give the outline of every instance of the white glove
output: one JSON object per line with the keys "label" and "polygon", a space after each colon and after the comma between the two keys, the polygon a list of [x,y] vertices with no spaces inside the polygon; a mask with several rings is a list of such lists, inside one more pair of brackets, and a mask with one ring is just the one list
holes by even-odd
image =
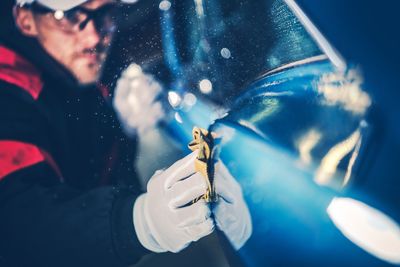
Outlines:
{"label": "white glove", "polygon": [[161,86],[151,75],[144,73],[139,65],[131,64],[122,74],[121,78],[117,82],[114,99],[114,106],[125,129],[129,134],[136,132],[143,134],[154,127],[164,115],[161,103],[156,98],[161,94],[162,90]]}
{"label": "white glove", "polygon": [[214,177],[216,194],[220,197],[213,210],[215,220],[218,228],[223,231],[235,249],[239,250],[249,238],[252,232],[252,225],[250,213],[244,199],[240,185],[232,176],[224,164],[220,160],[215,166],[215,173]]}
{"label": "white glove", "polygon": [[194,161],[196,157],[197,151],[174,163],[170,168],[163,171],[157,171],[149,181],[147,185],[147,193],[141,195],[136,201],[134,207],[134,224],[136,233],[141,244],[148,249],[154,252],[178,252],[188,246],[192,241],[196,241],[214,231],[214,224],[213,220],[210,216],[211,212],[207,204],[202,200],[192,204],[192,201],[206,192],[207,185],[204,177],[194,169]]}

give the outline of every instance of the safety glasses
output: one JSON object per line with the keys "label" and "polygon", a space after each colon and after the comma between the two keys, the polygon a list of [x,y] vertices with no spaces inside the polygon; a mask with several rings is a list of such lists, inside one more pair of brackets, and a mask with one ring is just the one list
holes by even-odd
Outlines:
{"label": "safety glasses", "polygon": [[107,34],[111,33],[115,31],[118,12],[118,4],[107,4],[99,8],[92,10],[79,6],[72,9],[66,11],[56,10],[56,11],[41,5],[35,2],[26,7],[35,13],[40,14],[47,14],[52,13],[53,16],[60,28],[67,32],[78,32],[83,30],[92,19],[96,28],[99,32],[103,34]]}

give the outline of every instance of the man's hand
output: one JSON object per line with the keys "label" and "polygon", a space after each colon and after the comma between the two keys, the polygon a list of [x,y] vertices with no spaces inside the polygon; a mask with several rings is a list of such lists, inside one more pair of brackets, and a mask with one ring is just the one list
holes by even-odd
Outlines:
{"label": "man's hand", "polygon": [[161,104],[157,99],[160,95],[162,91],[161,85],[149,74],[143,73],[139,65],[131,64],[122,74],[121,78],[118,81],[115,91],[114,106],[125,129],[129,133],[138,132],[139,134],[143,134],[155,126],[164,117],[164,112]]}
{"label": "man's hand", "polygon": [[213,211],[217,227],[222,231],[223,231],[233,246],[236,250],[240,249],[249,238],[252,232],[252,225],[250,213],[243,197],[242,191],[240,186],[236,180],[232,176],[224,164],[220,160],[215,166],[215,189],[219,199]]}
{"label": "man's hand", "polygon": [[147,192],[139,197],[136,201],[134,207],[134,225],[139,240],[143,246],[152,251],[157,252],[162,252],[167,251],[174,252],[178,252],[183,249],[191,243],[211,233],[214,229],[214,225],[208,205],[202,200],[192,204],[193,200],[201,196],[206,192],[207,186],[205,179],[202,175],[194,170],[194,162],[197,152],[194,152],[178,161],[169,168],[164,171],[157,171],[147,184]]}

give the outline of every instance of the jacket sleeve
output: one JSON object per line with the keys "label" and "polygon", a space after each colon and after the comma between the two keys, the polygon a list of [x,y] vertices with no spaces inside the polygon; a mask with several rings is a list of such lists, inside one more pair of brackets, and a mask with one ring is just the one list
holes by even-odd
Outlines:
{"label": "jacket sleeve", "polygon": [[[35,113],[26,106],[15,116],[10,116],[10,110],[5,109],[5,103],[1,104],[5,98],[0,95],[0,266],[126,266],[136,262],[148,252],[137,239],[133,223],[133,205],[140,192],[127,187],[101,186],[88,191],[79,190],[63,182],[56,171],[41,153],[40,147],[46,138],[36,139],[35,134],[36,117],[30,117]],[[30,134],[26,139],[20,141],[28,130]],[[13,149],[9,142],[10,138],[17,149]],[[23,146],[31,148],[20,150]],[[11,102],[10,96],[7,101]]]}
{"label": "jacket sleeve", "polygon": [[0,244],[1,248],[0,253],[3,257],[19,266],[124,266],[138,261],[147,251],[142,247],[137,239],[133,224],[132,213],[133,207],[137,194],[128,189],[113,187],[100,187],[83,193],[62,183],[49,183],[48,178],[53,175],[52,170],[46,163],[39,163],[12,173],[3,179],[0,183],[0,193],[1,197],[0,210]]}

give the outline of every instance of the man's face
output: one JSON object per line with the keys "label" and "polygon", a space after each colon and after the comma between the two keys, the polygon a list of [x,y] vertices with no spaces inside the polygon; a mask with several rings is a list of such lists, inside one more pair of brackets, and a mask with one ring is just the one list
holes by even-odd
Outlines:
{"label": "man's face", "polygon": [[[101,68],[106,58],[107,49],[110,44],[112,35],[111,31],[102,31],[95,25],[94,20],[90,20],[86,26],[81,31],[78,24],[75,28],[64,27],[63,21],[56,19],[53,12],[44,14],[36,13],[33,9],[32,15],[35,31],[34,35],[45,50],[56,60],[67,68],[77,79],[82,84],[86,84],[96,82],[100,74]],[[116,1],[112,0],[91,0],[80,6],[88,11],[97,10]]]}

